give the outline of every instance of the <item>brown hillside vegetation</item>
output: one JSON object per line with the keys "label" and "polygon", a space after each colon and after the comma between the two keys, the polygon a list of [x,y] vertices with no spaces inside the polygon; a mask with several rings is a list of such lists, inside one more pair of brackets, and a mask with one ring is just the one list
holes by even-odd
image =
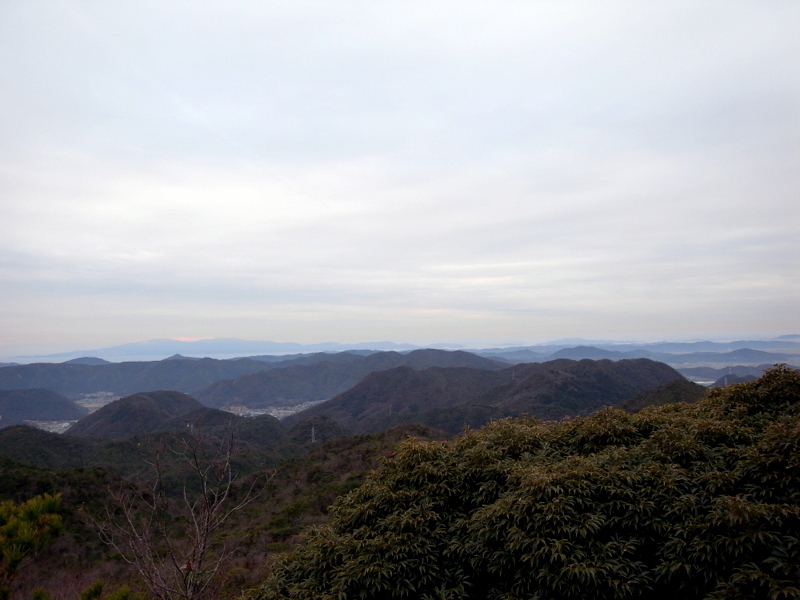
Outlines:
{"label": "brown hillside vegetation", "polygon": [[772,370],[756,381],[713,390],[699,402],[650,407],[632,415],[612,408],[565,423],[542,422],[531,418],[502,420],[449,442],[407,442],[359,488],[333,505],[330,523],[311,531],[307,542],[284,558],[261,588],[249,594],[250,600],[306,599],[323,600],[385,600],[405,598],[603,600],[746,599],[800,598],[800,372],[783,367]]}

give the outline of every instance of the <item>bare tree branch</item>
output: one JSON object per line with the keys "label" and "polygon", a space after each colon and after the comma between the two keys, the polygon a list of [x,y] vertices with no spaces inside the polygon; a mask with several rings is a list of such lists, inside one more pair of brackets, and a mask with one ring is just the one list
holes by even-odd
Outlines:
{"label": "bare tree branch", "polygon": [[[236,479],[233,462],[236,445],[235,431],[231,428],[223,440],[202,437],[193,430],[182,436],[175,436],[170,443],[161,442],[149,451],[143,451],[144,460],[153,471],[154,477],[146,492],[131,485],[109,490],[109,504],[101,519],[89,517],[99,532],[101,539],[118,553],[140,575],[151,594],[160,600],[207,600],[213,596],[213,587],[221,568],[235,552],[237,548],[226,546],[220,539],[221,530],[229,520],[254,500],[274,473],[254,478],[237,501],[231,501]],[[178,500],[170,497],[164,476],[166,459],[176,460],[188,468],[199,491],[194,494],[185,483]]]}

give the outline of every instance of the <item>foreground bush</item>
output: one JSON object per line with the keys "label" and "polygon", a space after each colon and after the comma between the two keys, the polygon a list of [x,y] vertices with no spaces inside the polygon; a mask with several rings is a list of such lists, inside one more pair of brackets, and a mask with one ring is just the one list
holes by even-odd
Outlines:
{"label": "foreground bush", "polygon": [[278,564],[263,587],[251,593],[251,600],[439,598],[468,599],[643,599],[800,598],[800,372],[779,366],[753,382],[715,390],[697,404],[651,407],[635,415],[609,409],[562,425],[524,419],[499,421],[451,442],[408,442],[361,487],[336,503],[330,525],[311,531],[307,542]]}

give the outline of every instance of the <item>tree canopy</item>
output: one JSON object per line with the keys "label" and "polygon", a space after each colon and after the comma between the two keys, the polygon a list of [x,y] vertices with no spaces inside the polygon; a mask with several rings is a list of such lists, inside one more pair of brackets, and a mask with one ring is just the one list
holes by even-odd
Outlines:
{"label": "tree canopy", "polygon": [[649,407],[634,415],[610,408],[563,424],[522,418],[501,420],[448,442],[408,441],[359,488],[335,503],[329,524],[309,531],[307,541],[279,562],[264,585],[250,594],[252,600],[303,599],[316,600],[420,598],[465,599],[707,599],[800,598],[800,371],[778,366],[756,381],[714,390],[698,403]]}
{"label": "tree canopy", "polygon": [[61,499],[59,495],[44,494],[19,503],[8,500],[0,503],[0,600],[7,598],[10,590],[9,585],[20,567],[53,536],[62,530],[62,518],[57,514]]}

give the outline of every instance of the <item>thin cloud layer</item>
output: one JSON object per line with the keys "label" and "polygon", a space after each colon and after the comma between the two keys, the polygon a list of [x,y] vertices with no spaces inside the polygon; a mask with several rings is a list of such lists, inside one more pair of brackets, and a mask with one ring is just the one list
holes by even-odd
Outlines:
{"label": "thin cloud layer", "polygon": [[104,345],[153,337],[218,336],[299,341],[530,341],[574,335],[642,337],[777,335],[798,329],[800,190],[800,9],[794,3],[669,3],[472,3],[161,2],[10,2],[0,5],[0,111],[0,218],[5,226],[0,245],[0,344]]}

